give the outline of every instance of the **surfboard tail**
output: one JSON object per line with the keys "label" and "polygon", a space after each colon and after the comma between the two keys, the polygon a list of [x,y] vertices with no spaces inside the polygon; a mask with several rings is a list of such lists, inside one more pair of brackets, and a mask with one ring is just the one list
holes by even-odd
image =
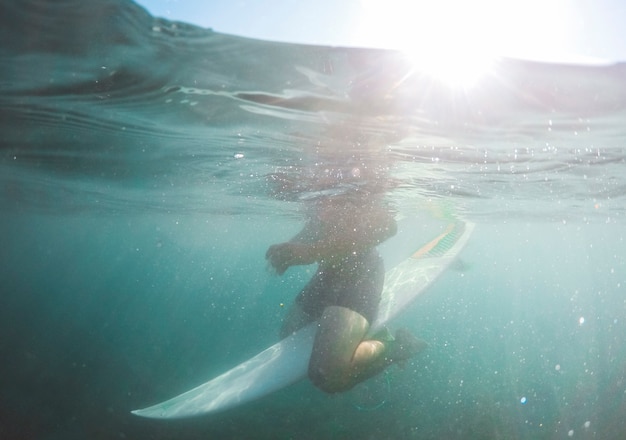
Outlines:
{"label": "surfboard tail", "polygon": [[[415,259],[433,257],[441,257],[450,252],[464,234],[468,226],[467,222],[458,221],[449,225],[444,232],[415,252],[411,257]],[[469,225],[473,228],[473,223]]]}

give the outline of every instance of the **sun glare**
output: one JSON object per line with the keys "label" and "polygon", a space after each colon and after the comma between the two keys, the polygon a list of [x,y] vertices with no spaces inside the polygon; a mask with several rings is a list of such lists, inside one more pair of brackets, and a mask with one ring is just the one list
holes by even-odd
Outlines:
{"label": "sun glare", "polygon": [[565,35],[564,20],[564,0],[546,2],[539,0],[527,0],[517,3],[498,0],[427,0],[361,0],[361,15],[354,39],[367,46],[400,49],[413,61],[416,70],[430,75],[437,80],[451,87],[468,88],[483,76],[488,74],[495,58],[502,55],[525,57],[525,53],[541,54],[545,47],[556,48]]}
{"label": "sun glare", "polygon": [[449,47],[445,45],[439,44],[432,48],[417,47],[413,46],[400,48],[410,59],[415,69],[425,73],[440,82],[453,88],[468,88],[475,84],[478,80],[489,73],[495,58],[494,54],[481,50],[477,46],[459,47]]}

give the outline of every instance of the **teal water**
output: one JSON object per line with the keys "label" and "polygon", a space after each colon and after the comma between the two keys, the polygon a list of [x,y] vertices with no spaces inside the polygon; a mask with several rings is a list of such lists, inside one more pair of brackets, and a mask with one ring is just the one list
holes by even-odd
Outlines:
{"label": "teal water", "polygon": [[[501,58],[488,76],[467,89],[453,89],[418,71],[399,52],[302,46],[244,39],[153,18],[131,2],[7,1],[0,6],[0,223],[2,232],[0,318],[0,439],[198,439],[202,438],[333,439],[621,439],[626,429],[626,344],[625,144],[626,66],[557,66]],[[476,231],[458,263],[392,325],[407,327],[430,343],[429,349],[402,368],[393,368],[364,388],[329,397],[304,381],[240,408],[198,419],[164,422],[136,418],[129,411],[169,398],[207,380],[275,342],[286,307],[312,274],[312,267],[293,268],[279,278],[266,269],[266,247],[290,238],[303,226],[310,201],[363,189],[384,197],[402,228],[385,246],[388,265],[403,258],[407,241],[427,242],[452,213],[477,223]]]}

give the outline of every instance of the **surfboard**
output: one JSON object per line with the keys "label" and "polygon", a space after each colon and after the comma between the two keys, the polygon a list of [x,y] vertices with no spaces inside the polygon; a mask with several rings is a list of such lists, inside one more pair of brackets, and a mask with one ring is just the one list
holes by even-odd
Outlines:
{"label": "surfboard", "polygon": [[[174,419],[201,415],[225,410],[262,397],[296,382],[306,376],[317,325],[312,323],[221,375],[199,386],[168,400],[145,408],[132,411],[133,414],[144,417],[160,419]],[[375,333],[401,312],[433,283],[449,266],[465,246],[474,228],[474,223],[458,221],[449,224],[443,232],[395,267],[387,271],[377,318],[370,328],[370,333]]]}

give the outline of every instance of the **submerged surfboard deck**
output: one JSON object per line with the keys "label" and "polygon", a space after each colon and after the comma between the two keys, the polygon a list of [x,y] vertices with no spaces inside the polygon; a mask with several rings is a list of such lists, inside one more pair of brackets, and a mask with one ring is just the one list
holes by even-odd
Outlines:
{"label": "submerged surfboard deck", "polygon": [[[313,323],[270,347],[248,360],[219,376],[191,390],[158,404],[131,412],[143,417],[162,419],[171,419],[195,416],[225,410],[264,396],[287,386],[305,377],[312,348],[317,324]],[[474,228],[475,224],[459,221],[448,225],[445,231],[397,266],[387,271],[377,318],[370,329],[370,333],[376,332],[402,311],[434,282],[438,276],[446,270],[465,246]]]}

